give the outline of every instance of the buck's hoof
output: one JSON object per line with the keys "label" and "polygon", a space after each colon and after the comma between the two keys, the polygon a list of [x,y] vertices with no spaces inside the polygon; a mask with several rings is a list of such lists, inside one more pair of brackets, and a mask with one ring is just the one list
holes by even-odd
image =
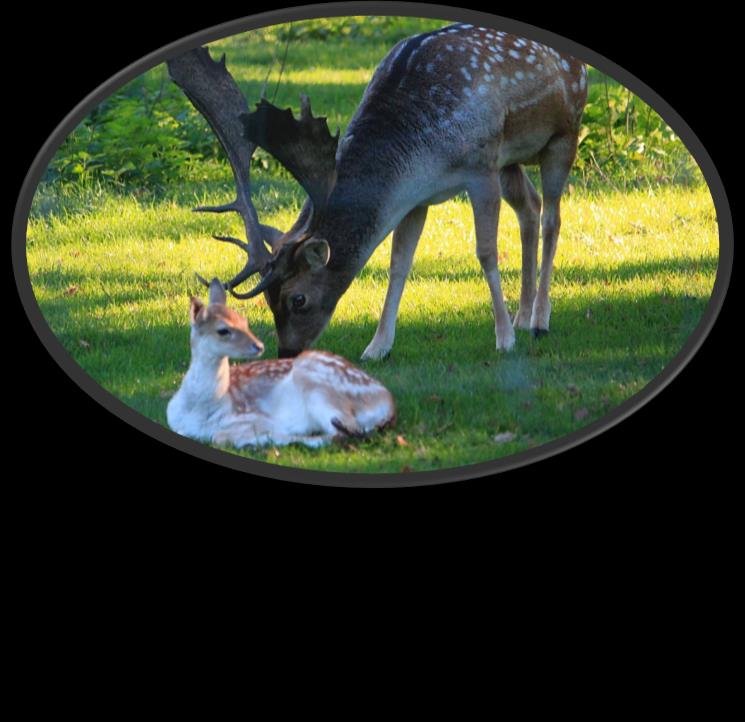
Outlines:
{"label": "buck's hoof", "polygon": [[371,344],[368,346],[360,357],[362,361],[377,360],[383,360],[389,357],[392,349],[383,347],[376,347]]}
{"label": "buck's hoof", "polygon": [[531,335],[535,338],[541,338],[549,334],[549,329],[545,329],[534,327],[531,330]]}

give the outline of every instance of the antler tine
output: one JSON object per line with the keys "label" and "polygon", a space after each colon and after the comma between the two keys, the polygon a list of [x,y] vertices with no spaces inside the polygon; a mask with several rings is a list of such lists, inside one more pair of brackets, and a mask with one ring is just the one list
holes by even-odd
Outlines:
{"label": "antler tine", "polygon": [[235,211],[242,217],[248,243],[243,243],[235,239],[228,241],[240,246],[250,256],[244,268],[233,280],[236,284],[239,277],[244,280],[254,273],[264,271],[272,258],[263,241],[263,235],[256,210],[251,200],[249,174],[250,162],[256,146],[244,137],[242,123],[238,118],[249,110],[245,97],[226,68],[224,55],[219,61],[213,60],[205,47],[199,47],[167,62],[170,77],[182,90],[194,106],[205,118],[215,134],[226,154],[232,170],[236,187],[236,199],[224,205],[196,207],[193,211],[218,213]]}
{"label": "antler tine", "polygon": [[250,245],[236,238],[228,236],[212,235],[213,239],[224,242],[230,243],[238,246],[248,253],[250,252]]}
{"label": "antler tine", "polygon": [[200,283],[205,286],[208,287],[210,286],[210,282],[206,280],[206,279],[197,272],[195,272],[195,276]]}
{"label": "antler tine", "polygon": [[245,293],[237,293],[232,287],[239,284],[233,284],[233,286],[227,286],[228,292],[236,299],[244,300],[252,298],[263,292],[267,288],[274,282],[274,271],[272,268],[262,279],[257,286]]}

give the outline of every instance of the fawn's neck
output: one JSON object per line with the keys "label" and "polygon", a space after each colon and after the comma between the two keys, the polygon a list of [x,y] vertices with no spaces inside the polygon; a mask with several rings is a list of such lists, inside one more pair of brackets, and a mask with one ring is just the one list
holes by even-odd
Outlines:
{"label": "fawn's neck", "polygon": [[194,404],[202,404],[206,405],[215,404],[225,397],[228,392],[230,384],[230,368],[227,356],[216,356],[196,353],[192,347],[192,357],[190,365],[182,384],[182,389],[190,398]]}

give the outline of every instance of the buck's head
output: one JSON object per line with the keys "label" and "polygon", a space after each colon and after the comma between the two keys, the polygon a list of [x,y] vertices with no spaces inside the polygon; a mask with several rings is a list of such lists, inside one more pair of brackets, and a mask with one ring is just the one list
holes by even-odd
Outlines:
{"label": "buck's head", "polygon": [[227,306],[225,289],[218,279],[214,279],[209,285],[209,303],[205,304],[202,300],[192,296],[190,310],[192,354],[208,358],[249,358],[260,356],[264,349],[263,343],[252,334],[245,318]]}
{"label": "buck's head", "polygon": [[341,292],[335,290],[337,280],[327,266],[330,256],[329,244],[325,239],[311,236],[291,244],[278,252],[273,271],[276,278],[266,286],[265,297],[273,314],[278,337],[278,356],[283,357],[294,356],[312,345],[324,330],[332,315]]}

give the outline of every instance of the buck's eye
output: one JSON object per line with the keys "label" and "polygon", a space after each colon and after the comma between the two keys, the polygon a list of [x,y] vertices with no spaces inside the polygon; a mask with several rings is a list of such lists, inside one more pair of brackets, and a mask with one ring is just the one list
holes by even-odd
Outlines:
{"label": "buck's eye", "polygon": [[231,332],[229,329],[225,328],[221,328],[216,332],[220,335],[226,337],[224,336],[229,336]]}
{"label": "buck's eye", "polygon": [[292,297],[291,302],[293,310],[298,310],[304,307],[306,303],[306,297],[302,294],[297,294]]}

